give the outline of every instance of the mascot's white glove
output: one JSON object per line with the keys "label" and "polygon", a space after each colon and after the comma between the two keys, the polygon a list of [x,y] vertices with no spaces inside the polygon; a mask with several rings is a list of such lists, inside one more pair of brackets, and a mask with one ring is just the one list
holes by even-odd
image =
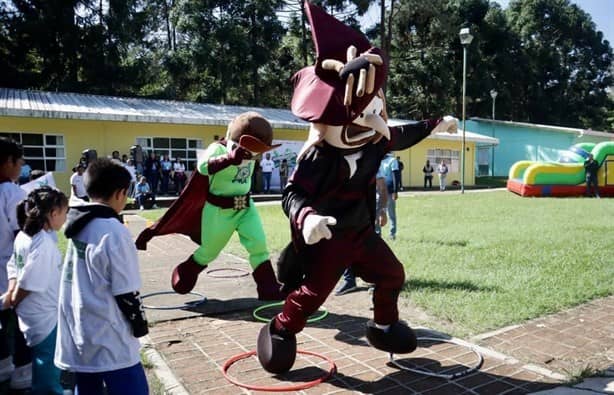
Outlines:
{"label": "mascot's white glove", "polygon": [[448,115],[443,117],[442,121],[431,131],[431,135],[432,134],[443,132],[454,134],[458,131],[458,119],[454,117]]}
{"label": "mascot's white glove", "polygon": [[315,244],[323,239],[330,239],[332,236],[331,230],[327,227],[330,225],[335,225],[337,222],[335,218],[331,216],[322,216],[315,214],[308,214],[303,221],[302,234],[306,244],[311,245]]}

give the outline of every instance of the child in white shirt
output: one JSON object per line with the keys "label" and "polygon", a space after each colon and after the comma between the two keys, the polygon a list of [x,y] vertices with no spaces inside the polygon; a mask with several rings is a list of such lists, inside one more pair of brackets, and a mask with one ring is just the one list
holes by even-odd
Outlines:
{"label": "child in white shirt", "polygon": [[[5,293],[8,289],[7,264],[12,254],[14,241],[19,229],[16,216],[16,205],[27,196],[25,191],[15,184],[21,173],[21,169],[23,162],[23,150],[20,144],[11,139],[0,137],[0,295]],[[0,310],[0,383],[10,378],[10,388],[15,389],[25,389],[30,387],[31,379],[31,350],[26,344],[25,339],[18,326],[10,324],[17,321],[16,315],[13,309]]]}
{"label": "child in white shirt", "polygon": [[17,218],[21,230],[15,239],[13,253],[7,267],[9,282],[7,294],[4,298],[4,308],[12,307],[17,311],[19,327],[32,351],[32,394],[52,394],[61,395],[63,391],[60,381],[60,371],[53,363],[55,351],[61,259],[54,232],[59,230],[65,222],[68,209],[68,198],[60,191],[47,186],[33,190],[17,207]]}
{"label": "child in white shirt", "polygon": [[55,360],[57,367],[75,372],[76,384],[76,394],[95,395],[102,394],[105,386],[108,395],[123,394],[139,395],[149,393],[144,371],[140,361],[140,344],[137,338],[148,334],[147,323],[138,291],[141,285],[136,247],[128,230],[121,222],[119,214],[126,204],[127,194],[131,179],[129,172],[122,166],[104,158],[90,163],[85,174],[85,184],[92,203],[74,207],[69,210],[65,233],[68,240],[68,245],[61,276],[59,303],[58,332]]}

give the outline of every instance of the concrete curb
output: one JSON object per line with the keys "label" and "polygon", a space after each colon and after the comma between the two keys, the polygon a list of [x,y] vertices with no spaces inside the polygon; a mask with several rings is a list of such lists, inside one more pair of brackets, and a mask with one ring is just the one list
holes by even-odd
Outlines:
{"label": "concrete curb", "polygon": [[176,395],[189,395],[189,393],[179,381],[165,361],[155,348],[155,347],[151,339],[148,335],[139,339],[143,348],[143,352],[148,359],[154,366],[154,373],[163,385],[165,394]]}

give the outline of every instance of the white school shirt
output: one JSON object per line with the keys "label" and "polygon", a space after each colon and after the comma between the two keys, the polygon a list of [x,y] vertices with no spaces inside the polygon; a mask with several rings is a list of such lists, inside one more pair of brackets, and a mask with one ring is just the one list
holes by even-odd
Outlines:
{"label": "white school shirt", "polygon": [[274,165],[274,161],[269,159],[268,159],[264,158],[266,159],[262,159],[260,163],[260,167],[262,168],[262,172],[267,173],[271,173],[273,170],[275,166]]}
{"label": "white school shirt", "polygon": [[130,173],[131,179],[132,182],[136,182],[136,168],[132,165],[124,164],[124,166],[129,173]]}
{"label": "white school shirt", "polygon": [[15,239],[15,233],[19,228],[16,217],[16,207],[18,203],[26,197],[26,192],[13,182],[7,181],[0,184],[0,294],[3,294],[8,289],[7,267],[6,266],[13,252],[13,243]]}
{"label": "white school shirt", "polygon": [[62,259],[54,237],[54,232],[40,231],[32,237],[21,231],[15,239],[13,254],[7,266],[8,277],[17,279],[17,287],[31,292],[16,306],[19,328],[23,333],[28,346],[32,347],[37,345],[47,338],[57,324],[58,297]]}
{"label": "white school shirt", "polygon": [[173,164],[173,170],[176,172],[182,173],[185,172],[185,166],[181,163],[176,162],[174,163]]}
{"label": "white school shirt", "polygon": [[89,223],[74,238],[69,240],[61,275],[55,364],[62,369],[79,372],[92,373],[116,370],[130,367],[140,362],[140,342],[133,336],[131,326],[117,305],[115,296],[139,290],[141,285],[136,248],[128,229],[115,218],[95,218]]}
{"label": "white school shirt", "polygon": [[76,171],[70,178],[70,182],[71,186],[74,185],[75,187],[76,192],[73,192],[72,187],[71,190],[71,194],[72,194],[76,193],[77,197],[83,197],[87,195],[86,189],[84,184],[83,175],[79,175]]}

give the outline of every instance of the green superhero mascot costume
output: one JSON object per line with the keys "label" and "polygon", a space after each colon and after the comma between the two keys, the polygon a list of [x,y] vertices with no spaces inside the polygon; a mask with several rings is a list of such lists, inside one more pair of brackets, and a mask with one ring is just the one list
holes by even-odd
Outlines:
{"label": "green superhero mascot costume", "polygon": [[[154,236],[172,233],[185,233],[200,245],[189,258],[175,267],[172,274],[172,285],[175,292],[182,294],[188,293],[194,288],[200,272],[206,268],[209,263],[215,259],[226,245],[234,232],[238,233],[241,244],[246,248],[260,300],[279,300],[285,297],[280,288],[271,265],[264,232],[261,220],[250,194],[252,176],[255,164],[253,156],[277,147],[272,145],[272,129],[268,121],[256,112],[249,112],[238,115],[229,125],[226,138],[209,145],[199,161],[197,170],[178,199],[158,222],[140,234],[136,242],[138,249],[145,249],[148,241]],[[200,222],[196,223],[195,218],[200,218]]]}

